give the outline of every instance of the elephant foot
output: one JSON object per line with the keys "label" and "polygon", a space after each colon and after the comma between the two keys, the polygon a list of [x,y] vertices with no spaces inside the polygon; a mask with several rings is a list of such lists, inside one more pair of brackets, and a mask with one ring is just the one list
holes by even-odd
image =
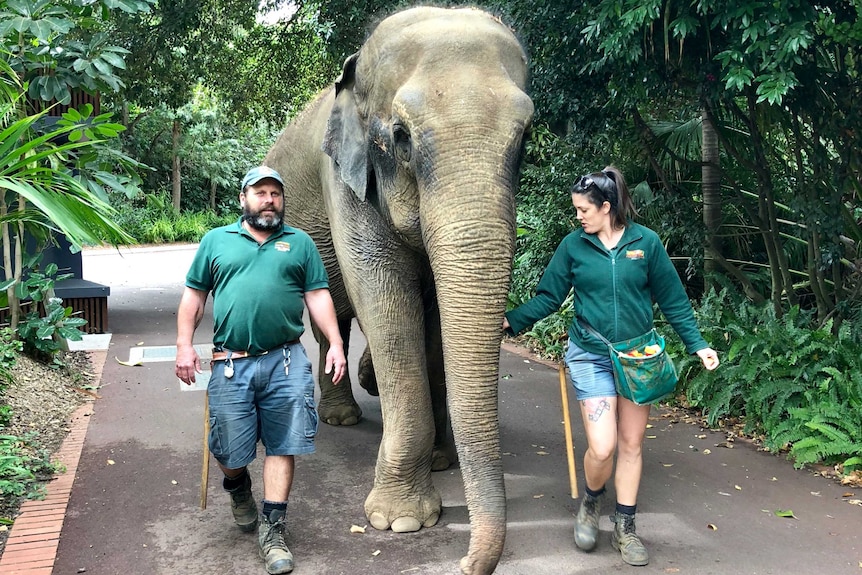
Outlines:
{"label": "elephant foot", "polygon": [[394,492],[376,488],[372,490],[365,502],[365,511],[370,524],[376,529],[381,530],[389,529],[397,533],[415,532],[424,527],[432,527],[438,522],[442,506],[442,501],[438,492],[432,487],[430,492],[423,494],[411,494],[405,498],[404,493],[397,497]]}
{"label": "elephant foot", "polygon": [[369,393],[369,395],[375,396],[379,396],[378,384],[370,352],[366,349],[361,357],[358,367],[359,385]]}
{"label": "elephant foot", "polygon": [[320,420],[330,425],[337,426],[347,426],[356,425],[361,418],[362,412],[359,406],[355,403],[344,405],[345,404],[328,405],[322,404],[318,406],[318,413]]}
{"label": "elephant foot", "polygon": [[441,449],[435,448],[432,453],[431,471],[442,471],[448,469],[453,463],[453,461],[445,451]]}

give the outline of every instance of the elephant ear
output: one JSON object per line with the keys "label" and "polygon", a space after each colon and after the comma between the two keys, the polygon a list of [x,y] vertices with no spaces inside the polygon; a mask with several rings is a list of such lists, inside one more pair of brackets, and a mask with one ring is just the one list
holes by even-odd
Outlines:
{"label": "elephant ear", "polygon": [[358,53],[346,58],[341,76],[335,81],[335,101],[329,118],[322,149],[333,159],[337,177],[353,190],[360,200],[365,200],[368,175],[368,161],[365,131],[359,115],[354,93],[356,64]]}

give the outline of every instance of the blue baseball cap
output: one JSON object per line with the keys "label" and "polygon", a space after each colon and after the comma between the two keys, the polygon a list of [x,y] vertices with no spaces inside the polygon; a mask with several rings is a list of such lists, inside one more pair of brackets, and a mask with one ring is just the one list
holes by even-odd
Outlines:
{"label": "blue baseball cap", "polygon": [[277,181],[283,187],[284,183],[277,171],[267,166],[260,166],[250,169],[242,180],[241,191],[245,189],[248,185],[253,185],[266,178],[271,178]]}

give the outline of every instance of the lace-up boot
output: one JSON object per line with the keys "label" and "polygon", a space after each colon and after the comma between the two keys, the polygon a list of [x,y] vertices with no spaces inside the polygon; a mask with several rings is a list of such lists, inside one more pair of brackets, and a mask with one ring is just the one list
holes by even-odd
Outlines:
{"label": "lace-up boot", "polygon": [[595,548],[599,529],[599,518],[601,510],[603,495],[593,496],[589,494],[585,494],[575,521],[574,532],[575,543],[578,548],[585,551],[590,551]]}
{"label": "lace-up boot", "polygon": [[240,485],[232,489],[227,489],[231,499],[231,509],[235,522],[243,532],[251,532],[258,526],[258,510],[252,493],[251,486],[252,485],[250,476],[246,473],[244,482]]}
{"label": "lace-up boot", "polygon": [[638,566],[648,565],[649,559],[648,553],[639,537],[636,534],[634,515],[623,514],[619,512],[615,512],[614,519],[615,526],[611,538],[611,543],[613,548],[620,551],[623,561],[629,565]]}
{"label": "lace-up boot", "polygon": [[285,512],[281,510],[272,510],[269,516],[262,515],[258,529],[259,549],[259,555],[264,560],[267,573],[271,575],[290,573],[294,567],[293,556],[285,542]]}

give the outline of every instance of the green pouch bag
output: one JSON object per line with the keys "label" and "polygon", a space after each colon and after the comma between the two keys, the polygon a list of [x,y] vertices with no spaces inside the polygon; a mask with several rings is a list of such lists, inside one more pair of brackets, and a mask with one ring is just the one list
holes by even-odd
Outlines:
{"label": "green pouch bag", "polygon": [[[670,394],[675,390],[678,379],[677,371],[671,359],[666,352],[664,338],[654,329],[642,335],[623,341],[612,343],[579,317],[579,324],[607,345],[613,369],[617,393],[636,404],[642,405],[656,402]],[[645,350],[652,353],[647,354]]]}

